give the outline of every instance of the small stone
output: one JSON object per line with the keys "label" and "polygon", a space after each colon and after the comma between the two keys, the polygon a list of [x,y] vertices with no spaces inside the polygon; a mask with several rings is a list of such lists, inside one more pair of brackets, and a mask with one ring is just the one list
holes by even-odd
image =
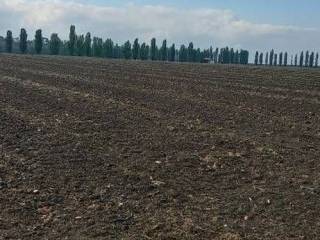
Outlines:
{"label": "small stone", "polygon": [[174,131],[175,129],[176,128],[172,126],[168,126],[167,129],[171,131]]}
{"label": "small stone", "polygon": [[153,180],[152,183],[152,185],[156,186],[160,186],[166,184],[164,182],[160,181]]}
{"label": "small stone", "polygon": [[88,206],[88,209],[92,210],[90,209],[96,209],[97,205],[95,204],[91,204],[93,205]]}

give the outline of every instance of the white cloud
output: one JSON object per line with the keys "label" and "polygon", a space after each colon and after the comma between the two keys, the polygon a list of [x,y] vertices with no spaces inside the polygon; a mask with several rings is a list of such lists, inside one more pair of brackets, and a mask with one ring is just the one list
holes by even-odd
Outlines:
{"label": "white cloud", "polygon": [[7,29],[12,29],[17,36],[20,28],[25,27],[31,36],[37,28],[42,28],[45,35],[49,36],[51,32],[58,32],[62,38],[67,38],[69,25],[75,24],[79,34],[89,31],[94,35],[105,38],[110,37],[120,42],[137,37],[144,41],[149,41],[153,36],[160,40],[166,38],[170,42],[182,43],[187,44],[189,40],[194,42],[196,46],[205,47],[212,45],[221,47],[227,45],[253,50],[258,49],[266,50],[272,48],[290,51],[304,49],[316,50],[320,37],[320,31],[316,29],[301,28],[293,26],[286,26],[266,24],[258,24],[238,18],[232,11],[215,9],[194,9],[190,10],[173,8],[164,6],[138,6],[133,4],[122,7],[110,7],[85,4],[68,0],[64,1],[60,0],[0,0],[0,34],[4,35]]}

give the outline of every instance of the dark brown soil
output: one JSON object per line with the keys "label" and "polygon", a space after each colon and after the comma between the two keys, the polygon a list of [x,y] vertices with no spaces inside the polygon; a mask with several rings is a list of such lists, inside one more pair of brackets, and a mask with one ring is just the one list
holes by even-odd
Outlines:
{"label": "dark brown soil", "polygon": [[0,239],[122,239],[126,240],[163,239],[211,239],[229,240],[252,239],[320,239],[320,70],[285,68],[223,66],[100,60],[87,58],[39,57],[0,54]]}

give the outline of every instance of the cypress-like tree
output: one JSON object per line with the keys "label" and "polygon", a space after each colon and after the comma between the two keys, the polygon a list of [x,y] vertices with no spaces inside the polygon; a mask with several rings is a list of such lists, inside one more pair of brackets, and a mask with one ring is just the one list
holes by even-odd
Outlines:
{"label": "cypress-like tree", "polygon": [[316,53],[315,62],[315,67],[318,67],[319,57],[319,53]]}
{"label": "cypress-like tree", "polygon": [[75,27],[76,26],[72,25],[70,27],[69,40],[69,44],[68,42],[69,48],[69,53],[72,57],[75,53],[76,39],[77,38],[76,36]]}
{"label": "cypress-like tree", "polygon": [[303,67],[304,53],[302,50],[300,57],[300,61],[299,64],[300,62],[299,66],[302,67]]}
{"label": "cypress-like tree", "polygon": [[195,57],[194,61],[198,63],[204,62],[203,61],[204,55],[207,54],[209,58],[209,53],[205,53],[207,52],[205,51],[202,52],[200,48],[197,48],[195,51],[195,55],[194,59]]}
{"label": "cypress-like tree", "polygon": [[194,48],[193,42],[190,42],[188,47],[188,51],[187,56],[188,54],[187,61],[189,62],[193,62],[195,61],[195,57]]}
{"label": "cypress-like tree", "polygon": [[314,53],[313,51],[310,55],[309,63],[309,67],[312,68],[314,65]]}
{"label": "cypress-like tree", "polygon": [[61,54],[65,56],[69,55],[69,52],[68,41],[63,41],[61,45],[62,45]]}
{"label": "cypress-like tree", "polygon": [[147,43],[146,45],[146,49],[145,52],[146,60],[150,59],[150,47]]}
{"label": "cypress-like tree", "polygon": [[295,55],[295,59],[294,62],[295,60],[294,66],[298,66],[298,54]]}
{"label": "cypress-like tree", "polygon": [[268,65],[269,56],[269,52],[266,53],[265,61],[265,65]]}
{"label": "cypress-like tree", "polygon": [[57,55],[59,54],[61,41],[59,37],[58,38],[58,34],[54,33],[51,36],[49,46],[50,50],[50,54],[53,55]]}
{"label": "cypress-like tree", "polygon": [[146,43],[142,43],[144,44],[141,44],[140,51],[140,59],[143,60],[147,60],[148,58],[148,49]]}
{"label": "cypress-like tree", "polygon": [[234,64],[239,64],[240,62],[240,54],[238,50],[237,50],[234,55],[234,61],[233,59]]}
{"label": "cypress-like tree", "polygon": [[274,54],[274,66],[277,66],[278,64],[278,54]]}
{"label": "cypress-like tree", "polygon": [[172,44],[172,45],[169,50],[169,61],[174,62],[175,61],[175,57],[176,53],[175,44]]}
{"label": "cypress-like tree", "polygon": [[185,46],[185,45],[182,44],[179,51],[179,61],[182,62],[187,62],[188,58],[188,52]]}
{"label": "cypress-like tree", "polygon": [[157,58],[157,52],[156,39],[154,38],[152,38],[151,43],[151,47],[150,51],[151,49],[150,56],[152,61],[155,61]]}
{"label": "cypress-like tree", "polygon": [[87,57],[91,56],[91,45],[92,39],[91,41],[91,36],[90,32],[88,32],[85,37],[84,48],[85,48],[85,52],[86,56],[89,56]]}
{"label": "cypress-like tree", "polygon": [[93,47],[92,45],[93,51],[93,56],[98,57],[103,57],[103,40],[101,38],[95,37],[93,39]]}
{"label": "cypress-like tree", "polygon": [[215,64],[218,63],[219,47],[218,49],[217,47],[214,53],[214,62]]}
{"label": "cypress-like tree", "polygon": [[283,53],[281,52],[279,56],[279,65],[282,66],[283,62]]}
{"label": "cypress-like tree", "polygon": [[81,36],[77,36],[76,39],[76,52],[77,56],[81,56],[85,55],[85,47],[84,43],[85,39],[84,40],[84,35],[79,35]]}
{"label": "cypress-like tree", "polygon": [[162,46],[160,50],[161,58],[162,61],[167,61],[168,57],[167,42],[167,40],[163,40]]}
{"label": "cypress-like tree", "polygon": [[123,47],[123,54],[125,59],[130,59],[132,56],[131,44],[129,40],[127,41],[126,41]]}
{"label": "cypress-like tree", "polygon": [[5,41],[6,45],[6,51],[9,53],[13,52],[12,51],[13,41],[12,32],[9,30],[8,29]]}
{"label": "cypress-like tree", "polygon": [[121,47],[117,44],[116,44],[113,49],[113,58],[119,59],[123,57],[122,56]]}
{"label": "cypress-like tree", "polygon": [[108,40],[107,38],[104,44],[104,56],[107,58],[113,58],[114,56],[114,44],[112,40],[113,39],[108,38]]}
{"label": "cypress-like tree", "polygon": [[25,29],[23,28],[22,27],[20,34],[20,49],[21,53],[24,53],[22,54],[26,53],[27,49],[27,33]]}
{"label": "cypress-like tree", "polygon": [[241,50],[240,53],[240,64],[248,64],[249,54],[250,53],[246,50]]}
{"label": "cypress-like tree", "polygon": [[309,65],[309,51],[306,52],[305,61],[305,67],[308,67]]}
{"label": "cypress-like tree", "polygon": [[213,60],[213,54],[214,56],[213,52],[213,48],[214,47],[210,46],[209,53],[209,57],[212,62]]}
{"label": "cypress-like tree", "polygon": [[137,37],[134,41],[132,49],[132,58],[136,60],[137,58],[138,60],[139,56],[140,47],[138,38]]}
{"label": "cypress-like tree", "polygon": [[258,51],[256,51],[255,56],[254,64],[257,65],[258,65],[258,61],[259,55]]}
{"label": "cypress-like tree", "polygon": [[221,48],[218,56],[218,63],[221,64],[223,63],[223,56],[225,49],[223,48]]}
{"label": "cypress-like tree", "polygon": [[261,51],[259,58],[259,64],[262,65],[263,65],[263,54]]}
{"label": "cypress-like tree", "polygon": [[274,63],[274,50],[272,49],[269,56],[269,64],[272,66]]}
{"label": "cypress-like tree", "polygon": [[[289,53],[285,52],[284,57],[284,66],[287,66],[288,62],[288,54]],[[291,59],[291,65],[292,63],[292,57]]]}
{"label": "cypress-like tree", "polygon": [[233,48],[231,48],[230,51],[230,63],[233,64],[234,64],[234,57],[235,53]]}
{"label": "cypress-like tree", "polygon": [[231,60],[230,59],[230,51],[229,47],[226,47],[224,53],[224,61],[226,64],[230,64]]}
{"label": "cypress-like tree", "polygon": [[35,38],[35,50],[37,54],[41,54],[43,46],[43,42],[42,31],[43,30],[39,29],[36,31]]}

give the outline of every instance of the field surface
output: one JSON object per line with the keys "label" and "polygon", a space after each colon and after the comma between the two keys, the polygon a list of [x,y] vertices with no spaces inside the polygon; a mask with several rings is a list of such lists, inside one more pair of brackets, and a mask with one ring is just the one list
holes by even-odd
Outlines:
{"label": "field surface", "polygon": [[126,240],[171,239],[212,239],[229,240],[252,239],[320,239],[320,70],[308,69],[201,65],[102,60],[85,58],[41,57],[10,55],[0,55],[0,239],[86,239],[122,239]]}

